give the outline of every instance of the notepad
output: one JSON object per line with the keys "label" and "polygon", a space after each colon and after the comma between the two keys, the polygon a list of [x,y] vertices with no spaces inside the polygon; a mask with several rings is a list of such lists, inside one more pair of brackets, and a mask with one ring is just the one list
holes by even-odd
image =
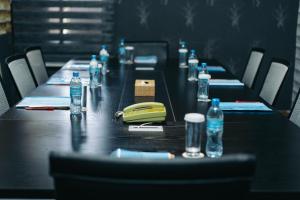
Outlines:
{"label": "notepad", "polygon": [[207,66],[207,71],[210,72],[226,72],[226,71],[223,67],[219,66]]}
{"label": "notepad", "polygon": [[67,66],[63,69],[70,70],[85,71],[89,70],[89,64],[71,64]]}
{"label": "notepad", "polygon": [[[71,80],[71,77],[67,77],[69,78],[65,77],[61,78],[62,77],[51,77],[47,82],[48,85],[69,85]],[[85,84],[88,84],[89,83],[89,79],[87,78],[81,78],[81,82]]]}
{"label": "notepad", "polygon": [[175,156],[172,154],[168,152],[148,152],[136,151],[121,149],[119,148],[117,149],[111,153],[111,157],[122,158],[126,158],[143,159],[173,159]]}
{"label": "notepad", "polygon": [[238,102],[240,103],[234,102],[221,102],[220,104],[220,108],[225,111],[272,111],[272,109],[271,109],[264,104],[260,102]]}
{"label": "notepad", "polygon": [[240,86],[238,87],[244,86],[244,83],[243,83],[238,80],[232,79],[234,80],[224,79],[212,79],[209,81],[209,85],[212,86]]}
{"label": "notepad", "polygon": [[21,108],[32,107],[32,108],[37,107],[41,108],[44,107],[50,108],[51,107],[55,109],[56,108],[69,108],[70,104],[70,97],[24,97],[21,102],[19,102],[16,106],[17,108]]}
{"label": "notepad", "polygon": [[134,60],[135,63],[138,64],[156,64],[158,62],[157,57],[158,56],[136,56]]}

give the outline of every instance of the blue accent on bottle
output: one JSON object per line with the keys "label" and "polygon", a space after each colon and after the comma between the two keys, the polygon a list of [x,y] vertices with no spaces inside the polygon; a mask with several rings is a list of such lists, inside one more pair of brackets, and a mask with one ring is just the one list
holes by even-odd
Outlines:
{"label": "blue accent on bottle", "polygon": [[207,63],[203,63],[205,62],[201,63],[201,66],[197,69],[199,69],[199,73],[204,74],[208,74],[207,65]]}
{"label": "blue accent on bottle", "polygon": [[119,54],[119,63],[121,64],[125,64],[126,62],[126,53],[125,44],[125,40],[122,38],[120,41],[118,52]]}
{"label": "blue accent on bottle", "polygon": [[102,63],[102,68],[101,72],[103,76],[104,75],[107,73],[108,66],[109,54],[107,50],[107,46],[105,45],[101,45],[101,48],[99,53],[100,61],[101,65]]}
{"label": "blue accent on bottle", "polygon": [[207,127],[206,131],[207,135],[206,152],[207,157],[216,158],[221,157],[223,154],[223,144],[222,139],[223,133],[224,117],[223,112],[219,107],[220,100],[218,98],[214,98],[213,100],[212,98],[212,104],[207,113]]}
{"label": "blue accent on bottle", "polygon": [[82,85],[81,80],[79,76],[79,72],[73,72],[73,76],[70,83],[70,96],[71,100],[70,105],[70,112],[72,115],[81,114],[81,103],[82,89]]}
{"label": "blue accent on bottle", "polygon": [[179,42],[179,66],[185,68],[187,67],[187,60],[188,50],[186,44],[187,43],[181,40]]}
{"label": "blue accent on bottle", "polygon": [[95,88],[99,86],[101,82],[100,78],[102,78],[99,75],[100,70],[98,64],[98,62],[96,58],[96,55],[92,55],[91,58],[91,60],[89,66],[90,82],[90,88]]}

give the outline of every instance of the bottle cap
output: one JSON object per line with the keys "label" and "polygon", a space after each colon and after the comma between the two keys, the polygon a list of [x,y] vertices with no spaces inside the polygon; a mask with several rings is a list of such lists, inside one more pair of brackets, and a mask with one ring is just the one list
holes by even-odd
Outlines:
{"label": "bottle cap", "polygon": [[101,46],[102,49],[106,49],[107,46],[105,45],[101,45]]}
{"label": "bottle cap", "polygon": [[203,66],[201,67],[206,67],[207,65],[208,64],[203,62],[201,65]]}
{"label": "bottle cap", "polygon": [[197,52],[193,49],[189,52],[191,52],[191,54],[195,54]]}
{"label": "bottle cap", "polygon": [[79,77],[79,72],[75,71],[74,73],[73,71],[73,77]]}
{"label": "bottle cap", "polygon": [[212,105],[215,106],[219,106],[220,100],[219,98],[213,98],[212,101]]}
{"label": "bottle cap", "polygon": [[91,59],[96,59],[96,55],[91,55]]}
{"label": "bottle cap", "polygon": [[189,114],[185,114],[184,120],[188,122],[197,123],[201,123],[205,121],[205,119],[204,115],[197,113],[187,113]]}

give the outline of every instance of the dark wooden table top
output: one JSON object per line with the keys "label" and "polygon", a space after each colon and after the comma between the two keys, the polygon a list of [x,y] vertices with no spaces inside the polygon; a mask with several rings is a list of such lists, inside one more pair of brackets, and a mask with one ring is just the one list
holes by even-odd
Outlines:
{"label": "dark wooden table top", "polygon": [[[179,69],[175,61],[170,61],[163,70],[153,71],[135,71],[132,66],[119,66],[111,63],[110,72],[105,76],[101,89],[88,90],[87,101],[87,112],[76,118],[70,116],[69,110],[41,111],[34,111],[12,108],[0,118],[0,197],[53,197],[54,193],[53,181],[48,172],[48,156],[50,151],[71,151],[102,156],[107,156],[117,148],[145,151],[169,151],[180,157],[184,150],[184,139],[185,134],[183,118],[185,113],[198,112],[205,114],[210,104],[197,102],[196,98],[197,84],[187,82],[187,69]],[[225,112],[224,134],[223,138],[224,146],[224,154],[244,152],[256,154],[257,159],[257,168],[251,191],[255,193],[284,193],[289,192],[300,193],[300,129],[278,113],[279,112]],[[134,98],[134,79],[156,79],[156,95],[154,101],[163,102],[167,109],[168,114],[163,133],[128,133],[128,125],[119,120],[114,118],[115,112],[127,106],[147,99]],[[221,101],[248,100],[259,100],[250,89],[243,87],[210,87],[210,97],[219,97]],[[32,92],[30,96],[69,96],[69,86],[44,84]],[[58,77],[71,76],[72,71],[62,69],[53,76]],[[212,78],[233,78],[229,73],[212,73]],[[88,77],[88,71],[80,71],[81,77]],[[202,152],[206,140],[204,135],[202,141]]]}

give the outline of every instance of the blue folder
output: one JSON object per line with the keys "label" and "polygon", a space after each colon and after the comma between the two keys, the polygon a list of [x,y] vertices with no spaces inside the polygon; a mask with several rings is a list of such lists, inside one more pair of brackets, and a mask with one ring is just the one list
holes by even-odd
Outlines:
{"label": "blue folder", "polygon": [[220,104],[220,108],[225,111],[272,111],[272,109],[271,109],[264,104],[260,102],[221,102]]}
{"label": "blue folder", "polygon": [[138,64],[157,64],[158,60],[157,56],[136,56],[134,60],[135,63]]}
{"label": "blue folder", "polygon": [[245,84],[239,81],[240,80],[232,79],[234,80],[228,79],[212,79],[209,81],[209,85],[212,86],[234,86],[243,87],[244,85]]}
{"label": "blue folder", "polygon": [[112,158],[113,157],[120,158],[126,158],[143,159],[173,159],[172,154],[171,154],[167,152],[150,152],[134,151],[122,149],[119,148],[117,149],[111,153]]}
{"label": "blue folder", "polygon": [[226,72],[226,71],[223,67],[219,66],[207,66],[207,71],[210,72]]}

